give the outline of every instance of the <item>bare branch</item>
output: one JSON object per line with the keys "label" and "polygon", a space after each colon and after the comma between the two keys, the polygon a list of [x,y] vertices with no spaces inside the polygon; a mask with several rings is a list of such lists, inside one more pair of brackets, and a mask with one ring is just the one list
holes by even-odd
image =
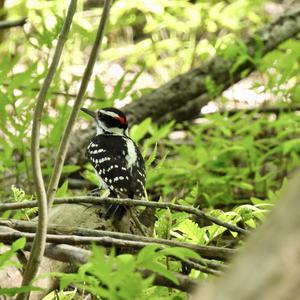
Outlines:
{"label": "bare branch", "polygon": [[[32,138],[31,145],[31,155],[33,171],[33,178],[38,201],[39,214],[37,231],[35,237],[27,266],[26,266],[23,277],[22,285],[28,285],[35,277],[38,271],[44,251],[48,217],[47,210],[47,198],[41,169],[39,148],[40,144],[40,132],[41,118],[45,100],[46,98],[47,92],[51,83],[59,62],[65,42],[67,38],[68,34],[76,8],[76,1],[72,0],[69,6],[66,18],[60,35],[57,44],[51,65],[50,65],[48,73],[39,92],[36,106],[33,118]],[[29,294],[18,294],[17,300],[26,299]]]}
{"label": "bare branch", "polygon": [[[225,222],[219,219],[209,215],[197,208],[170,203],[148,201],[128,199],[107,198],[103,198],[88,196],[78,196],[80,197],[64,198],[56,198],[54,201],[55,204],[61,204],[66,203],[71,204],[80,203],[103,204],[111,203],[120,204],[127,206],[141,206],[157,208],[174,210],[175,211],[186,212],[194,215],[200,218],[205,219],[211,222],[226,228],[234,232],[237,232],[241,234],[247,234],[248,231],[238,226],[231,224]],[[24,208],[31,208],[36,206],[36,201],[28,201],[27,202],[17,203],[0,203],[0,211]]]}
{"label": "bare branch", "polygon": [[[145,244],[158,244],[175,247],[184,247],[192,250],[196,252],[204,258],[210,259],[227,260],[236,252],[236,250],[217,247],[209,246],[203,246],[191,244],[189,243],[163,239],[159,238],[153,238],[124,233],[91,229],[82,228],[78,227],[64,226],[54,225],[48,225],[48,229],[47,233],[53,236],[57,235],[82,237],[89,238],[111,238],[112,241],[119,240],[121,241],[138,242],[138,248],[141,242]],[[36,228],[36,223],[32,222],[13,220],[0,220],[0,226],[6,226],[10,228],[24,232],[25,231],[29,233],[34,233]],[[208,263],[204,262],[208,267]]]}
{"label": "bare branch", "polygon": [[73,108],[66,127],[61,140],[57,154],[55,162],[47,192],[48,202],[48,207],[51,207],[58,185],[61,174],[67,151],[70,139],[70,135],[77,116],[80,109],[81,103],[85,94],[87,86],[91,76],[93,69],[95,63],[98,55],[99,49],[101,45],[104,33],[105,25],[109,15],[111,0],[105,0],[104,6],[101,18],[99,24],[96,37],[89,59],[86,67],[84,72],[79,91],[75,100]]}
{"label": "bare branch", "polygon": [[[46,241],[49,243],[61,244],[78,245],[88,245],[92,243],[103,246],[108,247],[114,246],[120,248],[128,248],[136,250],[139,250],[148,245],[152,244],[154,243],[116,239],[108,236],[102,237],[91,237],[71,235],[61,235],[47,234]],[[231,249],[209,246],[202,246],[191,244],[186,244],[188,248],[194,251],[203,257],[212,259],[223,260],[228,258],[228,256],[232,255],[235,251]],[[0,241],[6,243],[10,243],[16,240],[21,237],[25,237],[27,241],[33,241],[35,234],[33,233],[15,231],[13,232],[4,232],[0,232]],[[164,245],[160,244],[163,249]]]}

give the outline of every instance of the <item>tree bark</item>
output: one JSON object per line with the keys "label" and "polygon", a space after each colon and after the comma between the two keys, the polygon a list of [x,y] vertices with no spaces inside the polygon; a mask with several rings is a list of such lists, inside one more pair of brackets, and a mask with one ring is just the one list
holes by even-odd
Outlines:
{"label": "tree bark", "polygon": [[202,285],[192,299],[219,300],[246,300],[250,299],[271,300],[295,300],[300,299],[300,203],[299,199],[300,193],[300,171],[291,182],[281,200],[271,213],[265,223],[250,237],[243,250],[239,252],[232,264],[231,268],[224,276]]}

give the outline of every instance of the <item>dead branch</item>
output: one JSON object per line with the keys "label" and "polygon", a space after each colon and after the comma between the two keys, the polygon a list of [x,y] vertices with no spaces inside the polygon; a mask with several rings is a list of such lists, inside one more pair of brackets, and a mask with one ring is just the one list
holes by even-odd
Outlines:
{"label": "dead branch", "polygon": [[[58,225],[54,225],[48,224],[47,234],[58,235],[70,235],[88,237],[109,237],[115,239],[125,240],[130,241],[143,242],[151,244],[160,244],[169,246],[174,247],[183,247],[188,248],[197,252],[201,252],[201,257],[212,259],[216,259],[214,250],[218,249],[219,254],[218,255],[220,260],[228,260],[235,252],[235,250],[223,248],[203,246],[196,245],[188,243],[171,240],[164,239],[160,238],[153,238],[137,235],[126,233],[83,228],[79,227],[72,226]],[[0,226],[6,226],[13,229],[24,232],[34,233],[36,229],[36,222],[23,221],[10,219],[8,220],[3,219],[2,221],[0,218]],[[210,268],[214,269],[224,265],[217,264],[217,266],[209,261],[205,261],[205,265]],[[194,261],[197,263],[199,261]]]}
{"label": "dead branch", "polygon": [[[89,245],[92,243],[106,247],[110,247],[114,246],[123,249],[128,249],[139,250],[148,245],[153,243],[142,241],[134,241],[114,238],[107,236],[100,237],[88,236],[67,235],[63,235],[47,234],[46,239],[48,243],[60,244],[79,245]],[[184,247],[188,248],[194,251],[200,255],[205,258],[221,260],[225,260],[236,251],[229,249],[210,246],[203,246],[185,243]],[[33,241],[35,235],[34,233],[22,232],[16,230],[7,232],[4,232],[3,226],[0,232],[0,241],[4,243],[10,243],[16,240],[21,237],[25,237],[28,242]],[[162,248],[164,248],[164,244],[160,244]]]}
{"label": "dead branch", "polygon": [[[74,204],[75,203],[105,204],[110,203],[121,204],[127,206],[142,206],[155,208],[168,209],[176,211],[185,212],[192,214],[200,218],[204,219],[235,232],[242,234],[247,234],[248,231],[238,226],[228,223],[216,218],[211,216],[196,208],[188,206],[184,206],[176,204],[171,203],[157,202],[138,200],[129,199],[109,198],[104,198],[88,196],[80,196],[82,197],[61,198],[57,198],[54,202],[55,204],[70,203]],[[16,203],[0,203],[0,211],[25,208],[31,208],[36,206],[36,201],[27,201],[26,202]]]}

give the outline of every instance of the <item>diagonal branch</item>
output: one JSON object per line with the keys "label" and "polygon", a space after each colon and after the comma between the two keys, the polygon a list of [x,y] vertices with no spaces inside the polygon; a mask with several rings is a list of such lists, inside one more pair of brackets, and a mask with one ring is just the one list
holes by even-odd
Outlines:
{"label": "diagonal branch", "polygon": [[[237,67],[238,55],[228,58],[221,55],[217,55],[200,66],[176,77],[172,80],[159,88],[135,101],[125,106],[125,111],[129,116],[129,122],[138,123],[149,116],[154,120],[171,120],[178,116],[181,121],[189,119],[193,116],[199,115],[199,110],[216,96],[211,94],[207,82],[208,79],[212,80],[218,87],[220,93],[241,79],[245,71],[253,71],[259,64],[255,63],[255,57],[260,56],[260,57],[273,50],[281,43],[297,35],[300,31],[300,5],[296,4],[275,21],[268,24],[250,36],[244,36],[239,43],[244,45],[248,51],[247,56]],[[228,47],[238,47],[238,43]]]}
{"label": "diagonal branch", "polygon": [[[46,96],[59,62],[65,42],[67,38],[68,34],[76,8],[76,1],[72,0],[70,3],[65,21],[60,35],[58,41],[50,68],[39,93],[35,110],[33,117],[32,137],[31,144],[31,155],[33,171],[33,177],[38,203],[39,213],[37,230],[29,260],[24,272],[22,285],[28,285],[33,280],[37,273],[44,252],[48,218],[47,209],[47,199],[44,182],[41,169],[39,148],[40,144],[40,129],[42,113]],[[19,300],[27,298],[27,294],[19,294],[17,298]]]}
{"label": "diagonal branch", "polygon": [[48,207],[50,208],[53,202],[54,197],[57,190],[58,185],[61,174],[67,151],[70,139],[70,135],[75,122],[77,116],[80,109],[81,103],[85,94],[93,69],[95,63],[97,58],[102,41],[104,33],[105,25],[109,15],[111,0],[105,0],[104,6],[101,18],[99,24],[95,41],[86,67],[83,76],[79,90],[73,106],[71,114],[64,132],[60,143],[50,181],[47,192],[48,202]]}

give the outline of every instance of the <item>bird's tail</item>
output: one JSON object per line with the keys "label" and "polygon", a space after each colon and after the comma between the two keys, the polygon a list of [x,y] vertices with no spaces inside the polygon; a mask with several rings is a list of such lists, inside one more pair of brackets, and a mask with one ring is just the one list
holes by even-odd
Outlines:
{"label": "bird's tail", "polygon": [[105,219],[109,219],[109,218],[113,220],[114,221],[121,221],[126,212],[126,208],[122,205],[114,204],[110,204],[107,209],[105,215]]}

